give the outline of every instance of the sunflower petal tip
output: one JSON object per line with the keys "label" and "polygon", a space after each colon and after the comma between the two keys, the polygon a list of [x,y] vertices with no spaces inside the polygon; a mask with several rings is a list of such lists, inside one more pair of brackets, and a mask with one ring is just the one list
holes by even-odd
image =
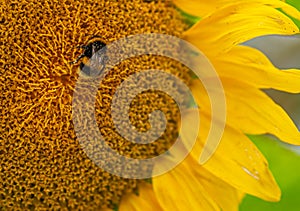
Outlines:
{"label": "sunflower petal tip", "polygon": [[271,194],[269,199],[268,200],[268,201],[273,202],[279,202],[281,199],[281,192],[280,188],[276,185],[276,189],[275,187],[273,191]]}

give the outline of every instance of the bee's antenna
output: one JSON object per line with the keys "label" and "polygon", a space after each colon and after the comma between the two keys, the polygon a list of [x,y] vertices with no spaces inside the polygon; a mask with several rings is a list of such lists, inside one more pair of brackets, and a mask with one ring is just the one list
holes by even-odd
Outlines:
{"label": "bee's antenna", "polygon": [[80,56],[76,58],[77,59],[71,62],[68,63],[70,64],[76,64],[79,60],[85,56],[86,55],[82,54]]}
{"label": "bee's antenna", "polygon": [[91,37],[87,40],[89,41],[94,38],[102,38],[103,40],[103,37],[99,35],[97,35],[89,34],[87,35]]}

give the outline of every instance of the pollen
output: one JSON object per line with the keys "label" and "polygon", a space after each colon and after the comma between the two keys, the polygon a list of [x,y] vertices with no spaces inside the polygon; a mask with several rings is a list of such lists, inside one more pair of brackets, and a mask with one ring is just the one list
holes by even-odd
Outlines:
{"label": "pollen", "polygon": [[[3,210],[46,209],[60,210],[64,209],[97,210],[104,208],[115,208],[124,194],[136,191],[139,180],[121,178],[104,171],[92,162],[82,149],[75,134],[72,118],[72,98],[75,84],[79,76],[79,64],[69,64],[82,53],[75,47],[83,44],[93,35],[99,35],[108,43],[133,34],[150,33],[159,33],[179,36],[186,27],[174,6],[168,1],[143,1],[139,0],[123,1],[82,1],[64,0],[59,2],[46,0],[42,3],[36,0],[20,1],[11,0],[0,3],[1,21],[0,37],[1,43],[0,72],[1,111],[0,126],[0,156],[1,164],[0,203]],[[135,144],[121,137],[117,132],[111,118],[112,97],[119,85],[129,76],[144,69],[161,69],[177,76],[187,83],[189,82],[188,70],[182,65],[168,58],[144,55],[121,62],[107,74],[98,90],[95,107],[97,122],[100,130],[109,146],[123,155],[134,158],[145,158],[157,156],[165,151],[172,145],[178,134],[179,110],[173,99],[165,93],[152,90],[146,91],[135,97],[131,104],[129,115],[132,125],[142,132],[150,129],[149,116],[153,110],[158,109],[164,112],[167,122],[167,128],[156,142],[146,145]]]}

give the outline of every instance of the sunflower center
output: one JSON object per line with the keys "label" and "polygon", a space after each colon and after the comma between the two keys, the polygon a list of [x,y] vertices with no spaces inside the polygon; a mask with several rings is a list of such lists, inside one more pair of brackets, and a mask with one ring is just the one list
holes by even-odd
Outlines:
{"label": "sunflower center", "polygon": [[[4,208],[37,209],[66,207],[72,209],[97,210],[102,207],[115,207],[125,193],[136,191],[138,180],[126,179],[107,173],[92,162],[83,151],[76,137],[72,120],[72,99],[75,83],[78,78],[78,64],[74,65],[68,64],[81,53],[75,47],[85,43],[90,35],[100,35],[107,43],[132,34],[155,32],[179,36],[185,27],[173,6],[167,1],[98,1],[65,1],[58,3],[47,1],[43,4],[38,1],[30,1],[12,1],[1,5],[3,27],[0,32],[2,41],[1,49],[3,53],[1,61],[3,67],[0,78],[0,88],[5,98],[1,101],[2,113],[0,133],[1,144],[0,148],[1,164],[4,170],[1,174],[2,182],[0,186],[0,203]],[[129,116],[132,126],[138,130],[144,132],[150,129],[149,116],[156,109],[163,111],[167,121],[167,128],[157,141],[146,145],[137,144],[119,135],[111,118],[111,109],[112,98],[118,86],[132,74],[147,69],[159,69],[164,70],[188,82],[188,70],[178,63],[164,57],[144,55],[126,60],[114,67],[106,76],[99,87],[94,108],[99,129],[105,138],[106,143],[121,155],[137,159],[157,156],[169,148],[177,137],[178,132],[177,125],[180,117],[178,107],[171,97],[159,91],[149,90],[137,95],[130,104]]]}

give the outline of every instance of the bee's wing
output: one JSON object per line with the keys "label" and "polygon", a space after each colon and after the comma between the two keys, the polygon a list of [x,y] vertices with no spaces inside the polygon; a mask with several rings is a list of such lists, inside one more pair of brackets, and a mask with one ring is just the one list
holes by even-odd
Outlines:
{"label": "bee's wing", "polygon": [[92,58],[90,58],[89,65],[91,69],[91,75],[100,75],[100,74],[103,70],[105,67],[105,57],[106,59],[105,51],[101,49],[102,50],[96,51],[95,50],[94,46],[92,50],[93,54]]}

